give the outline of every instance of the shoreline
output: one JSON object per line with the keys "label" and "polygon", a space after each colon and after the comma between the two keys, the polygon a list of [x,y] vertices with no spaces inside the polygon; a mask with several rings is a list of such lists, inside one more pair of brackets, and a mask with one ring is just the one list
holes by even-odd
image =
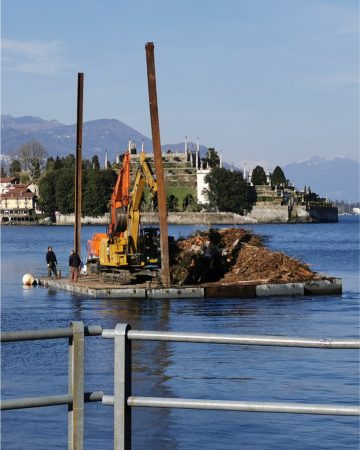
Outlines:
{"label": "shoreline", "polygon": [[[316,213],[312,215],[310,211],[308,214],[300,214],[295,217],[289,218],[287,215],[270,213],[274,211],[264,209],[264,214],[253,216],[251,214],[241,215],[235,213],[221,212],[188,212],[168,213],[168,219],[167,221],[169,225],[241,225],[264,224],[314,223],[338,223],[338,215],[328,215],[325,210],[323,214]],[[7,223],[1,222],[1,225],[12,226],[22,225],[31,226],[74,226],[75,219],[74,214],[66,215],[56,214],[56,222],[52,223],[44,220],[37,222],[23,221]],[[105,226],[109,224],[110,220],[109,213],[99,217],[81,217],[81,225],[101,225]],[[154,225],[158,224],[158,214],[146,212],[141,214],[141,223],[145,225]]]}

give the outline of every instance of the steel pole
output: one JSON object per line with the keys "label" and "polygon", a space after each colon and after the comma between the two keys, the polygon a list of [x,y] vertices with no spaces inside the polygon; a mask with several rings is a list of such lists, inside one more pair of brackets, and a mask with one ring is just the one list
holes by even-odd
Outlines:
{"label": "steel pole", "polygon": [[160,232],[161,261],[162,273],[162,282],[165,287],[170,287],[170,281],[169,254],[167,217],[166,198],[166,193],[162,157],[158,111],[155,68],[154,49],[154,44],[150,42],[145,45],[146,53],[147,67],[148,85],[152,135],[153,148],[155,165],[156,179],[158,187],[158,205]]}
{"label": "steel pole", "polygon": [[72,398],[72,403],[68,407],[68,450],[83,450],[84,422],[84,336],[84,327],[83,322],[75,321],[71,323],[73,331],[73,336],[69,338],[69,394]]}
{"label": "steel pole", "polygon": [[82,142],[83,120],[83,93],[84,73],[78,73],[77,107],[77,133],[76,150],[75,173],[75,214],[74,237],[74,249],[81,257],[81,213],[82,191]]}
{"label": "steel pole", "polygon": [[351,416],[360,416],[360,408],[356,405],[337,405],[315,404],[288,403],[266,402],[237,401],[215,400],[194,399],[174,398],[146,397],[138,397],[132,396],[128,398],[128,405],[132,407],[176,408],[185,409],[220,410],[235,411],[246,411],[276,413],[290,413],[301,414],[324,415]]}
{"label": "steel pole", "polygon": [[127,339],[127,334],[131,327],[127,324],[117,324],[114,331],[114,407],[114,450],[131,450],[131,410],[126,401],[131,394],[131,341]]}

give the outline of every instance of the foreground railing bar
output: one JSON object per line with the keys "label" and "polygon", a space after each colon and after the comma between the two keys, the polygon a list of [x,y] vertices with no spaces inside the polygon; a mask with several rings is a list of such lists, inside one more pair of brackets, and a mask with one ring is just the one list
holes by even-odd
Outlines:
{"label": "foreground railing bar", "polygon": [[49,396],[23,398],[8,400],[1,400],[1,410],[6,410],[28,408],[43,407],[50,406],[70,404],[72,403],[72,396],[67,394],[63,395]]}
{"label": "foreground railing bar", "polygon": [[[187,409],[221,410],[236,411],[279,413],[312,414],[323,415],[360,416],[360,407],[355,406],[337,405],[312,404],[290,403],[260,402],[236,401],[206,400],[175,398],[167,398],[145,397],[130,396],[127,401],[129,406],[134,407],[176,408]],[[104,396],[107,403],[103,402],[103,404],[109,404],[110,396]]]}
{"label": "foreground railing bar", "polygon": [[[229,335],[210,333],[163,332],[151,331],[129,330],[126,337],[130,340],[165,341],[203,343],[226,344],[251,345],[270,346],[302,347],[313,348],[360,349],[360,339],[318,339],[298,337],[290,337],[258,335]],[[110,329],[104,329],[101,335],[105,338],[114,338],[114,330]]]}
{"label": "foreground railing bar", "polygon": [[104,395],[103,391],[95,391],[93,392],[88,392],[84,393],[84,402],[86,403],[102,401],[102,399]]}
{"label": "foreground railing bar", "polygon": [[[58,328],[38,330],[32,330],[14,331],[2,332],[0,335],[0,342],[8,342],[23,341],[32,340],[49,339],[53,339],[71,337],[73,334],[73,330],[71,326],[64,328]],[[96,325],[84,327],[84,336],[92,336],[101,335],[102,331],[102,327]]]}
{"label": "foreground railing bar", "polygon": [[72,321],[71,325],[73,329],[73,335],[69,338],[68,355],[68,392],[72,397],[72,404],[68,405],[68,450],[83,450],[84,420],[84,372],[85,348],[84,325],[82,321]]}
{"label": "foreground railing bar", "polygon": [[[7,410],[28,408],[43,407],[61,405],[72,405],[72,396],[68,394],[64,394],[64,395],[33,397],[22,398],[5,400],[1,400],[1,410]],[[84,401],[85,403],[102,401],[103,395],[104,395],[102,391],[95,391],[93,392],[88,392],[84,393]]]}

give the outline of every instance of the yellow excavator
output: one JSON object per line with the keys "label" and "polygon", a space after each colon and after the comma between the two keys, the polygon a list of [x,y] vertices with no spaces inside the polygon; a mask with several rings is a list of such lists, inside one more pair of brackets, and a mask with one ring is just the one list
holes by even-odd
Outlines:
{"label": "yellow excavator", "polygon": [[94,272],[94,267],[104,281],[123,284],[127,284],[134,280],[143,277],[156,277],[160,266],[160,240],[159,227],[140,228],[141,208],[145,186],[148,186],[152,198],[156,203],[157,184],[150,166],[147,161],[146,154],[142,151],[140,155],[139,166],[136,173],[132,190],[129,194],[130,178],[130,153],[125,153],[123,161],[111,199],[111,220],[106,233],[96,233],[88,243],[88,266],[93,268],[89,270]]}

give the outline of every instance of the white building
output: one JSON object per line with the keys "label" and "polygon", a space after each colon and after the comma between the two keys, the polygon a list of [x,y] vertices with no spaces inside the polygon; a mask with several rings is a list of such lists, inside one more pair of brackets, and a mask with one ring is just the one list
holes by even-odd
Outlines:
{"label": "white building", "polygon": [[197,169],[197,174],[196,172],[197,180],[197,203],[201,204],[205,204],[209,202],[208,201],[207,197],[204,192],[205,189],[208,189],[208,185],[205,181],[205,179],[206,175],[210,173],[211,169],[209,168],[199,168],[201,169]]}

